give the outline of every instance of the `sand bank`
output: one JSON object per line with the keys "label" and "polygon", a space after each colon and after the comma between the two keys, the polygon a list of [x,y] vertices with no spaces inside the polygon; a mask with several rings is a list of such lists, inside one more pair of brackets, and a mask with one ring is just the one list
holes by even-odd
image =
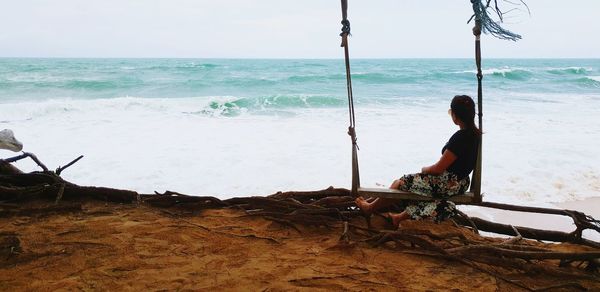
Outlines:
{"label": "sand bank", "polygon": [[[6,256],[0,261],[0,290],[27,290],[38,291],[62,289],[77,290],[236,290],[252,291],[325,290],[474,291],[520,291],[517,288],[489,274],[459,263],[430,256],[411,254],[411,250],[390,246],[372,247],[361,242],[348,246],[339,246],[341,226],[332,228],[299,226],[297,229],[258,217],[247,217],[242,211],[227,209],[205,210],[193,216],[181,217],[167,210],[141,206],[96,202],[84,202],[81,209],[57,214],[20,215],[0,218],[1,233],[17,235],[22,250],[17,254]],[[416,227],[430,230],[434,233],[459,232],[469,236],[476,236],[466,229],[453,226],[449,221],[438,225],[428,221],[412,221],[405,223],[403,228]],[[515,273],[512,278],[531,286],[550,285],[561,281],[552,276],[541,274],[531,276]],[[600,283],[581,280],[584,286],[600,289]],[[565,244],[559,246],[564,250],[576,250],[581,247]],[[374,226],[382,227],[384,223],[380,217],[374,217]],[[364,219],[356,218],[354,224],[364,224]]]}

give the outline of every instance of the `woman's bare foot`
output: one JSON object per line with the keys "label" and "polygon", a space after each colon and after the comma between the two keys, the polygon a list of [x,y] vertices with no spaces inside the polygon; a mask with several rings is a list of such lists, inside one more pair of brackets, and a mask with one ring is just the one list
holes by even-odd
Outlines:
{"label": "woman's bare foot", "polygon": [[400,226],[400,222],[406,220],[410,218],[410,216],[405,212],[397,213],[393,213],[389,212],[382,215],[387,219],[388,219],[388,222],[392,224],[395,229],[396,227],[396,229]]}
{"label": "woman's bare foot", "polygon": [[355,203],[364,213],[368,215],[372,214],[373,211],[372,204],[362,197],[359,197],[355,199]]}

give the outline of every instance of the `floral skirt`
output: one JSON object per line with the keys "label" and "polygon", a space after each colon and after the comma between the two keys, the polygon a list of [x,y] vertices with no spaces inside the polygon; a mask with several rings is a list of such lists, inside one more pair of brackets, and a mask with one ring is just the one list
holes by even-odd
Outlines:
{"label": "floral skirt", "polygon": [[470,180],[468,176],[462,179],[458,179],[456,175],[446,171],[440,175],[424,174],[420,173],[404,175],[400,180],[404,182],[399,188],[400,190],[410,192],[424,196],[435,198],[437,200],[431,202],[417,201],[405,202],[404,210],[412,219],[416,220],[424,218],[431,217],[438,222],[449,218],[453,216],[457,213],[455,204],[447,199],[455,195],[463,194],[469,188]]}

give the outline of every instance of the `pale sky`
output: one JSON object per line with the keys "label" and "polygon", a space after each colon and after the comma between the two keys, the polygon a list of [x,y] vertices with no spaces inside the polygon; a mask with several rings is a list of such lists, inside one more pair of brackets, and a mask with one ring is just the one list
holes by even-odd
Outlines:
{"label": "pale sky", "polygon": [[[87,0],[0,0],[0,57],[182,57],[205,58],[343,58],[339,42],[341,13],[339,0]],[[473,57],[472,24],[465,24],[472,13],[469,0],[375,0],[349,0],[349,15],[353,35],[350,41],[351,58]],[[514,11],[508,15],[506,27],[523,35],[523,40],[515,42],[497,40],[490,36],[484,36],[482,45],[484,57],[551,57],[573,57],[600,58],[600,0],[526,0],[531,10],[531,17],[524,11]],[[501,2],[508,10],[511,4]]]}

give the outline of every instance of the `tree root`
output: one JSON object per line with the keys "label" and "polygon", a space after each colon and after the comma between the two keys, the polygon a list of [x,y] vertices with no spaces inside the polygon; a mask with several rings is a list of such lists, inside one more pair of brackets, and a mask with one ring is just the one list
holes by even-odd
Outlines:
{"label": "tree root", "polygon": [[[281,244],[277,239],[250,234],[234,234],[220,231],[183,219],[182,214],[197,214],[201,210],[212,208],[234,208],[244,211],[246,216],[258,216],[292,228],[301,233],[299,225],[332,228],[339,228],[341,222],[342,232],[339,240],[345,244],[368,243],[377,248],[391,241],[404,250],[410,246],[412,251],[462,263],[524,289],[532,291],[546,291],[554,289],[585,289],[581,285],[569,282],[558,285],[535,289],[516,282],[489,268],[528,273],[545,273],[559,276],[565,279],[587,279],[600,280],[597,274],[600,264],[600,243],[582,238],[582,231],[588,229],[600,232],[600,222],[588,215],[577,211],[530,207],[484,202],[480,206],[515,211],[560,215],[572,218],[577,229],[570,233],[501,224],[462,214],[454,219],[457,224],[467,227],[477,234],[479,230],[515,236],[502,242],[488,240],[459,232],[434,233],[429,230],[402,228],[396,231],[378,230],[353,223],[364,215],[356,208],[349,190],[331,187],[318,191],[296,192],[279,192],[266,197],[247,197],[222,200],[209,196],[192,196],[169,191],[161,194],[139,194],[133,191],[99,187],[79,186],[64,180],[59,176],[60,172],[75,163],[79,158],[52,173],[32,154],[24,155],[0,161],[0,216],[11,216],[81,211],[81,204],[65,204],[64,201],[91,199],[130,204],[145,204],[162,209],[168,214],[190,225],[227,236],[265,240],[270,243]],[[558,252],[532,245],[525,238],[530,239],[573,243],[592,247],[593,251],[569,252]],[[30,157],[42,168],[43,172],[22,173],[8,162]],[[44,200],[56,202],[51,206],[35,209],[23,207],[22,203],[34,200]],[[313,277],[302,279],[295,279],[290,281],[306,281],[324,279],[328,277]],[[167,208],[179,210],[181,214],[172,214]],[[569,266],[574,262],[582,262],[577,267]],[[561,262],[563,269],[555,265],[557,261]],[[350,277],[354,275],[340,275],[335,277]]]}

